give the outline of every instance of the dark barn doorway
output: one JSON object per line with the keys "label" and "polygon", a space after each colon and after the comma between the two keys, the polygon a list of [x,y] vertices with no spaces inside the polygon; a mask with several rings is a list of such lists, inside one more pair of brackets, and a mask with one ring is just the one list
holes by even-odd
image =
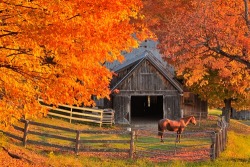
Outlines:
{"label": "dark barn doorway", "polygon": [[163,118],[163,96],[131,96],[131,121],[133,122],[139,120],[151,120],[153,121],[158,120]]}

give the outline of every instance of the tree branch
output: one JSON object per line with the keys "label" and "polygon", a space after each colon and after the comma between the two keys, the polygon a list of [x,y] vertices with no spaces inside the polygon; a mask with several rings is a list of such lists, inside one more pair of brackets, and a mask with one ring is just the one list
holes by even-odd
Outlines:
{"label": "tree branch", "polygon": [[79,13],[67,19],[68,20],[70,20],[76,17],[81,16]]}
{"label": "tree branch", "polygon": [[244,14],[244,19],[248,28],[248,30],[247,34],[249,34],[250,28],[249,15],[248,9],[249,11],[248,6],[248,0],[244,0],[244,5],[245,9]]}
{"label": "tree branch", "polygon": [[11,32],[4,34],[0,35],[0,38],[5,36],[12,35],[17,35],[19,33],[17,32]]}
{"label": "tree branch", "polygon": [[[2,2],[8,5],[12,5],[13,6],[25,8],[32,9],[39,9],[34,7],[29,6],[25,6],[21,4],[23,3],[17,4],[6,2]],[[32,3],[31,0],[30,2]]]}
{"label": "tree branch", "polygon": [[0,49],[4,49],[14,51],[18,52],[17,53],[13,53],[9,55],[5,56],[8,57],[13,56],[21,54],[31,55],[33,55],[29,53],[33,50],[31,49],[24,49],[20,48],[16,49],[17,48],[11,48],[3,46],[0,46]]}
{"label": "tree branch", "polygon": [[229,54],[217,47],[215,48],[208,48],[211,50],[218,54],[219,54],[230,59],[230,60],[234,60],[247,66],[248,69],[250,69],[250,62],[241,58],[241,57],[237,55],[233,55]]}

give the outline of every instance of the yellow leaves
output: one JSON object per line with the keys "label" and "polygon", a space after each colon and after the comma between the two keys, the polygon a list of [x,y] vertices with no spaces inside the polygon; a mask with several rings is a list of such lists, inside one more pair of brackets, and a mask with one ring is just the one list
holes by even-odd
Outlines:
{"label": "yellow leaves", "polygon": [[46,114],[46,112],[37,102],[38,97],[43,99],[47,103],[59,104],[58,103],[94,105],[91,96],[105,97],[109,98],[109,83],[112,77],[112,72],[105,68],[103,64],[107,61],[111,62],[115,60],[122,61],[121,50],[129,51],[132,47],[137,47],[138,43],[133,36],[134,33],[140,33],[142,39],[149,34],[146,29],[134,24],[130,24],[131,18],[136,19],[141,5],[140,0],[117,0],[113,1],[107,0],[101,0],[97,1],[89,0],[84,1],[48,0],[27,1],[25,0],[11,1],[7,0],[0,3],[1,12],[0,17],[1,23],[6,25],[0,27],[0,86],[1,107],[0,114],[0,122],[11,122],[12,118],[18,119],[23,116],[30,117]]}
{"label": "yellow leaves", "polygon": [[195,84],[199,83],[201,87],[202,86],[203,86],[207,84],[208,83],[204,78],[208,75],[205,69],[196,69],[192,71],[190,71],[188,72],[183,74],[184,79],[187,80],[186,83],[187,86],[193,86],[191,85]]}

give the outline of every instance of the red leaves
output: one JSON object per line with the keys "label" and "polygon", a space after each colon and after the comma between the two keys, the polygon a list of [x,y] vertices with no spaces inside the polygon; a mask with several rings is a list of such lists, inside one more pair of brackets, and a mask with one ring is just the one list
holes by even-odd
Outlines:
{"label": "red leaves", "polygon": [[[248,16],[244,18],[243,16],[248,12],[244,5],[244,1],[238,0],[222,1],[224,0],[210,1],[199,0],[177,1],[167,1],[146,1],[144,13],[148,17],[158,21],[150,22],[155,24],[149,24],[150,28],[157,34],[160,42],[160,47],[164,52],[167,59],[171,59],[171,63],[174,63],[178,75],[182,75],[186,79],[186,83],[194,88],[196,92],[212,101],[219,98],[223,104],[223,98],[227,96],[238,97],[241,99],[249,98],[245,89],[250,87],[250,54],[248,54],[250,47],[249,29],[247,23]],[[210,97],[208,92],[214,91]],[[217,98],[213,95],[217,93]]]}

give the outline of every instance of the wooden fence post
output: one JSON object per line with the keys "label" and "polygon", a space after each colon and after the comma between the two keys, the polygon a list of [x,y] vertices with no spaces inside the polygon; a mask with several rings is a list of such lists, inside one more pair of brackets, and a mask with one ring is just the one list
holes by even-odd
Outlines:
{"label": "wooden fence post", "polygon": [[73,110],[71,106],[70,111],[70,124],[72,121],[72,114]]}
{"label": "wooden fence post", "polygon": [[220,152],[219,143],[219,133],[220,132],[216,133],[216,139],[215,137],[216,142],[215,147],[215,157],[218,158],[219,156],[219,150]]}
{"label": "wooden fence post", "polygon": [[223,127],[222,132],[222,151],[226,150],[225,149],[225,143],[226,145],[225,140],[225,127]]}
{"label": "wooden fence post", "polygon": [[226,126],[225,131],[225,150],[227,146],[227,131],[228,133],[227,128]]}
{"label": "wooden fence post", "polygon": [[27,120],[25,120],[25,124],[23,138],[23,146],[26,147],[27,142],[27,138],[29,125],[29,121]]}
{"label": "wooden fence post", "polygon": [[211,137],[212,145],[211,143],[210,152],[210,156],[211,160],[215,160],[216,156],[215,153],[216,155],[216,133],[214,133]]}
{"label": "wooden fence post", "polygon": [[135,140],[138,141],[139,130],[138,128],[135,132]]}
{"label": "wooden fence post", "polygon": [[223,129],[221,129],[220,132],[220,152],[224,151],[223,150]]}
{"label": "wooden fence post", "polygon": [[102,123],[104,115],[103,111],[101,112],[100,121],[100,127],[102,127]]}
{"label": "wooden fence post", "polygon": [[130,146],[129,157],[132,158],[133,158],[134,148],[134,143],[135,135],[135,131],[131,131],[131,135]]}
{"label": "wooden fence post", "polygon": [[75,148],[75,152],[78,156],[79,148],[80,136],[80,132],[78,129],[76,132],[76,139]]}
{"label": "wooden fence post", "polygon": [[221,152],[222,152],[222,130],[220,129],[221,130],[217,133],[216,140],[216,146],[217,144],[216,148],[217,152],[216,150],[217,154],[216,157],[219,157]]}
{"label": "wooden fence post", "polygon": [[228,125],[226,121],[225,122],[225,117],[223,116],[222,115],[221,120],[218,121],[218,125],[220,128],[220,130],[216,133],[215,142],[215,158],[219,157],[220,153],[226,149],[227,141],[227,127]]}

